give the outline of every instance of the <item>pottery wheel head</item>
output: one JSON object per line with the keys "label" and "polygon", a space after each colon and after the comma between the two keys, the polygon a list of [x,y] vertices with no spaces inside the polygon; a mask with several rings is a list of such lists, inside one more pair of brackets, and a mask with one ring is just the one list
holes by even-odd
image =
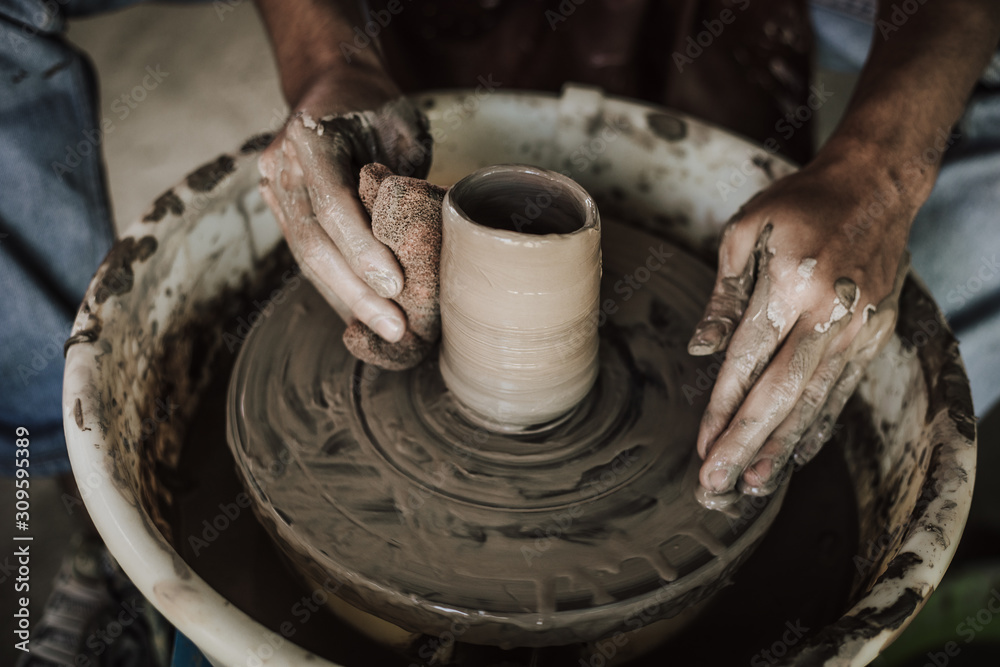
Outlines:
{"label": "pottery wheel head", "polygon": [[468,420],[444,386],[434,357],[409,372],[385,372],[351,358],[340,340],[345,325],[304,280],[259,321],[241,351],[230,385],[228,435],[240,475],[264,524],[298,572],[310,582],[336,582],[338,595],[357,607],[412,631],[438,635],[461,626],[462,641],[508,647],[556,645],[595,639],[626,627],[674,615],[722,588],[774,519],[785,487],[769,498],[742,497],[724,511],[707,510],[697,501],[699,460],[693,444],[720,359],[689,357],[685,346],[712,288],[712,269],[656,236],[604,220],[599,381],[572,413],[554,423],[514,434],[490,431]]}

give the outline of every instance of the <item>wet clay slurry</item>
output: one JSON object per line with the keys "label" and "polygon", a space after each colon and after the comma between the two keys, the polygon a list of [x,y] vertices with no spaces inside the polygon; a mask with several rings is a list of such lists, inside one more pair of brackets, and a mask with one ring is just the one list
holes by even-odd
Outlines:
{"label": "wet clay slurry", "polygon": [[[414,644],[415,658],[396,655],[359,634],[311,598],[324,599],[291,570],[258,518],[245,508],[224,524],[218,519],[224,506],[235,504],[244,490],[237,478],[225,440],[226,387],[233,358],[224,359],[192,422],[177,473],[179,485],[171,519],[175,547],[194,571],[235,606],[263,624],[269,630],[252,649],[260,656],[276,642],[293,642],[345,667],[408,667],[413,664],[424,666],[441,641],[427,635]],[[857,541],[857,511],[839,432],[813,463],[792,477],[783,508],[764,540],[706,610],[677,637],[635,664],[639,667],[661,667],[668,664],[748,664],[752,657],[779,640],[789,622],[799,622],[811,635],[841,614],[855,569],[851,559],[875,557],[866,550],[859,551]],[[538,651],[510,651],[460,644],[456,644],[455,664],[473,666],[509,661],[510,667],[578,667],[580,646],[546,650],[539,662],[532,662]],[[857,438],[870,438],[874,428],[861,414]],[[214,533],[206,530],[206,523],[225,527]],[[719,628],[726,628],[726,641],[719,641]]]}
{"label": "wet clay slurry", "polygon": [[713,281],[711,269],[655,236],[611,222],[604,237],[598,381],[580,404],[555,426],[506,434],[488,430],[469,420],[445,386],[433,358],[409,372],[387,373],[355,361],[337,341],[344,326],[315,290],[303,289],[283,304],[247,339],[231,383],[229,437],[239,473],[267,529],[302,577],[318,585],[330,577],[344,582],[337,595],[363,610],[419,633],[441,634],[457,623],[463,628],[462,642],[506,647],[563,645],[596,639],[636,622],[640,625],[671,616],[706,599],[728,582],[774,518],[785,486],[771,499],[742,498],[722,512],[705,509],[696,497],[699,460],[692,446],[708,395],[702,388],[711,359],[689,357],[684,347]]}
{"label": "wet clay slurry", "polygon": [[597,377],[598,317],[601,265],[601,227],[596,205],[583,188],[565,176],[535,167],[502,164],[480,170],[460,180],[446,193],[442,210],[441,297],[442,340],[440,370],[449,391],[479,420],[497,431],[529,428],[563,416],[587,394]]}

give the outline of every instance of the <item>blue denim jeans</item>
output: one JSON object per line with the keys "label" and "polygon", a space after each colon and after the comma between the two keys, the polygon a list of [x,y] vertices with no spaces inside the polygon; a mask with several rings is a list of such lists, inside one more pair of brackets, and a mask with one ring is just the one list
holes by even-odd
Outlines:
{"label": "blue denim jeans", "polygon": [[[101,155],[94,71],[87,58],[64,39],[65,17],[81,15],[81,2],[70,0],[0,0],[0,290],[4,302],[0,323],[0,473],[12,474],[14,459],[12,448],[15,427],[28,427],[31,440],[31,472],[38,476],[68,472],[69,468],[62,427],[61,391],[63,368],[62,347],[89,280],[114,239]],[[88,10],[110,9],[124,2],[86,2]]]}

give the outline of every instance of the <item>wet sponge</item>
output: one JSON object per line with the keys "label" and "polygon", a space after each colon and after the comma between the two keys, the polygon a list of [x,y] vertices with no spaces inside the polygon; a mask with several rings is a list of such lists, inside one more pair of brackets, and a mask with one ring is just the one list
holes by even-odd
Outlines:
{"label": "wet sponge", "polygon": [[395,299],[408,317],[407,330],[399,342],[390,344],[361,322],[353,321],[342,336],[346,347],[356,358],[388,370],[401,370],[415,366],[428,355],[440,334],[439,287],[439,273],[441,238],[441,210],[445,189],[416,178],[397,176],[385,165],[369,164],[361,169],[359,188],[360,198],[370,215],[375,238],[389,247],[398,259],[404,274],[404,288]]}

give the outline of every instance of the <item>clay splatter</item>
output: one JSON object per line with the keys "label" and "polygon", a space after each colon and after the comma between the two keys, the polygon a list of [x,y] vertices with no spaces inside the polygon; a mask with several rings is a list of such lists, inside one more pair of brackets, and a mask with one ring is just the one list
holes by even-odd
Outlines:
{"label": "clay splatter", "polygon": [[255,135],[246,141],[240,148],[240,153],[244,155],[254,153],[265,149],[274,140],[274,133],[266,132]]}
{"label": "clay splatter", "polygon": [[127,293],[132,289],[134,281],[133,262],[143,262],[157,250],[157,239],[152,236],[145,236],[138,240],[133,237],[126,237],[118,241],[112,248],[102,265],[95,295],[96,304],[101,304],[111,297]]}
{"label": "clay splatter", "polygon": [[235,167],[235,162],[234,158],[228,155],[222,155],[214,161],[205,165],[187,176],[187,185],[195,192],[208,192],[215,188],[223,179],[234,171]]}
{"label": "clay splatter", "polygon": [[143,217],[143,222],[158,222],[164,218],[168,213],[175,215],[181,215],[184,210],[184,203],[176,193],[171,189],[164,193],[155,200],[151,211]]}
{"label": "clay splatter", "polygon": [[668,141],[674,142],[682,140],[687,136],[687,125],[683,120],[668,114],[657,112],[652,112],[647,115],[647,123],[650,129],[655,135]]}

